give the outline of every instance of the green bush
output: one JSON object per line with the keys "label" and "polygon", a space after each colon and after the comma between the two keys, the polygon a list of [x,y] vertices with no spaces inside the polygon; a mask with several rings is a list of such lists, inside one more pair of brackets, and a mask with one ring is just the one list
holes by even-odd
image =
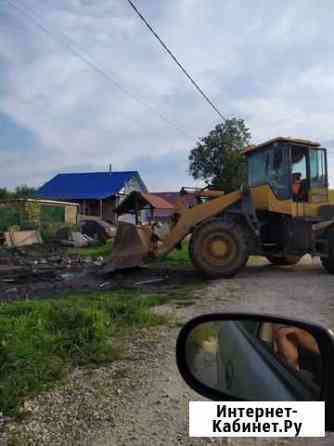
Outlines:
{"label": "green bush", "polygon": [[61,223],[41,223],[40,228],[41,235],[43,240],[46,241],[52,240],[56,238],[57,236],[57,232],[60,230],[64,230],[64,234],[73,231],[80,231],[80,229],[79,225],[72,225]]}
{"label": "green bush", "polygon": [[40,220],[42,224],[53,223],[59,223],[64,224],[65,222],[65,209],[66,208],[62,207],[41,206],[40,209]]}
{"label": "green bush", "polygon": [[7,231],[9,227],[14,226],[19,226],[23,223],[24,217],[23,215],[22,217],[22,212],[18,211],[20,210],[15,208],[11,208],[7,207],[9,208],[0,208],[0,232],[2,232]]}

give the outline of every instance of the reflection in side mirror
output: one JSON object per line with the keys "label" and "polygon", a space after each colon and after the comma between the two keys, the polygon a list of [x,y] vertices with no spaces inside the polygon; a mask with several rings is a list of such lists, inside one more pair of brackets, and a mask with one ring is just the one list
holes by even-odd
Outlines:
{"label": "reflection in side mirror", "polygon": [[[324,345],[325,340],[330,337],[328,331],[321,327],[272,317],[239,315],[216,315],[208,315],[208,317],[200,317],[187,324],[180,333],[177,346],[177,358],[180,371],[187,383],[200,393],[212,399],[229,400],[270,401],[308,401],[324,399],[324,383],[326,379],[326,359],[324,352],[328,353],[328,344]],[[333,352],[332,339],[329,340]]]}

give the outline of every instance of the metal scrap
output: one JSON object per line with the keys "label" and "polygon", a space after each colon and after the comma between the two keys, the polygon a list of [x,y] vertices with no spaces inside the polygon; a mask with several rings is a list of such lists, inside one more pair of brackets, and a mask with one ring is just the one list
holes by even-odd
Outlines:
{"label": "metal scrap", "polygon": [[136,282],[135,284],[136,286],[145,285],[161,282],[166,280],[166,278],[154,278],[156,279],[152,279]]}

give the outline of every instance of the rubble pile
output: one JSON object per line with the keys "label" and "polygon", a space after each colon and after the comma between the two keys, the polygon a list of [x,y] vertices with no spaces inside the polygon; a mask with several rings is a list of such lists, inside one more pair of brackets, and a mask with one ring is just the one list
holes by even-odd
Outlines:
{"label": "rubble pile", "polygon": [[62,280],[64,274],[67,275],[76,272],[86,271],[90,268],[100,266],[103,262],[103,258],[93,259],[89,257],[83,257],[76,253],[71,253],[68,248],[63,247],[57,243],[44,243],[46,244],[34,245],[26,247],[11,249],[0,247],[0,290],[9,284],[22,284],[36,281],[47,280]]}
{"label": "rubble pile", "polygon": [[0,233],[0,301],[30,298],[41,298],[51,295],[58,295],[75,290],[79,292],[98,288],[101,280],[98,276],[104,261],[103,257],[92,258],[86,255],[80,255],[80,250],[75,248],[83,248],[97,245],[101,243],[93,232],[94,238],[87,234],[80,232],[70,225],[58,229],[54,234],[50,233],[48,237],[41,238],[40,231],[21,231],[20,228],[12,227],[5,233]]}

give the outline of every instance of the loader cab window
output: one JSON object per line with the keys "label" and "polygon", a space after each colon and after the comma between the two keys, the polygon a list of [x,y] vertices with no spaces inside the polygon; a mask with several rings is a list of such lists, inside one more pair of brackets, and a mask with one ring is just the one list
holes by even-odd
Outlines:
{"label": "loader cab window", "polygon": [[292,173],[291,184],[292,182],[292,199],[298,202],[303,201],[307,201],[308,190],[307,167],[307,149],[299,147],[292,147],[291,151]]}
{"label": "loader cab window", "polygon": [[260,151],[251,155],[248,161],[249,171],[249,186],[257,186],[265,184],[269,184],[276,196],[280,199],[289,199],[290,192],[289,175],[289,157],[287,147],[277,147],[275,148],[271,146],[268,149]]}
{"label": "loader cab window", "polygon": [[311,187],[317,188],[322,187],[326,187],[326,167],[325,150],[310,150],[310,175]]}
{"label": "loader cab window", "polygon": [[287,148],[283,147],[277,147],[271,150],[270,176],[269,174],[270,184],[272,189],[276,196],[280,199],[289,199],[290,194],[289,177],[289,171],[288,152]]}
{"label": "loader cab window", "polygon": [[256,186],[268,183],[268,177],[270,158],[270,154],[268,150],[262,151],[254,154],[250,157],[248,161],[249,171],[249,186]]}

